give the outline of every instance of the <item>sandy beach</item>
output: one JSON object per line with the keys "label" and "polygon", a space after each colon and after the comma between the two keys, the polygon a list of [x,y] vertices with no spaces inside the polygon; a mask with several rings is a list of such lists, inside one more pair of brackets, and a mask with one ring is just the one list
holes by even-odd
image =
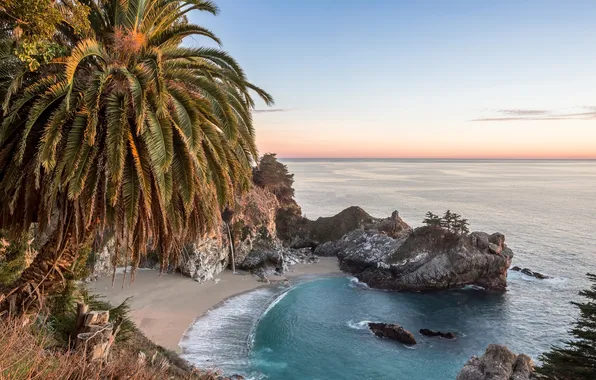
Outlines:
{"label": "sandy beach", "polygon": [[[267,285],[257,281],[256,277],[247,272],[239,271],[236,275],[229,271],[222,272],[215,277],[220,281],[208,281],[202,284],[179,274],[165,274],[160,277],[157,271],[149,270],[138,270],[135,282],[132,286],[126,285],[122,288],[122,274],[117,274],[114,287],[111,286],[111,276],[107,276],[88,285],[89,290],[106,298],[114,307],[130,296],[131,315],[132,319],[148,338],[168,349],[180,352],[179,342],[189,325],[197,318],[222,301],[232,296]],[[288,273],[284,276],[272,276],[270,280],[277,280],[290,279],[307,275],[320,275],[341,273],[336,258],[323,258],[316,264],[298,264],[291,266]]]}

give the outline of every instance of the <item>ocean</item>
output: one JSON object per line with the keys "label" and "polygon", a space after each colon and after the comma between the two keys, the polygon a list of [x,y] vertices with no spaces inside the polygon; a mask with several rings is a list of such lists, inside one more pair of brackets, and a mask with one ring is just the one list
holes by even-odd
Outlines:
{"label": "ocean", "polygon": [[[518,353],[525,353],[537,360],[541,353],[568,338],[567,331],[579,312],[569,302],[578,299],[577,291],[588,286],[585,272],[596,272],[596,247],[594,243],[596,192],[596,161],[458,160],[295,160],[282,160],[295,175],[296,198],[307,218],[330,216],[351,205],[359,205],[373,216],[385,217],[398,210],[402,218],[414,227],[420,225],[426,211],[442,213],[448,209],[468,219],[472,230],[504,233],[507,245],[516,253],[512,264],[550,275],[549,280],[538,280],[517,272],[509,271],[508,292],[501,294],[470,288],[432,293],[395,293],[373,290],[350,277],[304,278],[290,289],[276,288],[259,289],[230,299],[195,322],[181,343],[185,357],[200,367],[219,367],[227,373],[241,373],[252,379],[293,380],[338,379],[375,379],[434,380],[453,379],[470,356],[481,354],[489,343],[503,343]],[[412,348],[377,338],[367,330],[366,321],[396,322],[415,334],[420,343]],[[453,332],[458,336],[454,341],[422,337],[416,332],[422,328]]]}

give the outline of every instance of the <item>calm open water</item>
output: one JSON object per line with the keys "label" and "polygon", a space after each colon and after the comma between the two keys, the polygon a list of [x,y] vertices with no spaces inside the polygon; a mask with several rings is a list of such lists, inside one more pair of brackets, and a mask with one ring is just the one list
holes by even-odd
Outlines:
{"label": "calm open water", "polygon": [[[473,289],[454,290],[429,294],[393,293],[371,290],[349,278],[309,278],[290,289],[260,289],[231,299],[196,322],[181,343],[186,357],[201,367],[217,366],[229,372],[244,373],[255,379],[293,380],[330,379],[380,379],[429,380],[453,379],[470,355],[481,354],[489,343],[501,343],[537,358],[540,353],[567,338],[566,331],[578,312],[568,301],[578,300],[577,291],[587,286],[583,273],[596,270],[596,247],[593,236],[596,226],[596,161],[449,161],[401,160],[284,160],[295,177],[296,198],[308,218],[332,215],[351,205],[359,205],[376,217],[388,216],[395,209],[410,225],[417,226],[428,210],[438,213],[450,209],[469,219],[472,230],[505,233],[507,243],[515,252],[514,264],[548,274],[552,279],[540,281],[515,272],[510,273],[508,293],[495,294]],[[396,322],[415,333],[420,343],[413,348],[378,339],[367,330],[366,321]],[[421,328],[455,332],[459,339],[452,341],[420,337],[417,331]]]}

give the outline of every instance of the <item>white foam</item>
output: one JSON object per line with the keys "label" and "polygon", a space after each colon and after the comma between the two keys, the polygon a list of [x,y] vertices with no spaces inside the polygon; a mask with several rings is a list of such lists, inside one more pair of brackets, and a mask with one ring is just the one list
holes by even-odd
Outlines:
{"label": "white foam", "polygon": [[355,321],[351,320],[347,322],[347,326],[353,329],[362,330],[370,328],[368,326],[368,325],[371,321],[366,320],[358,322],[353,322]]}
{"label": "white foam", "polygon": [[192,325],[188,328],[179,344],[183,352],[182,357],[198,367],[208,369],[216,366],[222,369],[227,373],[237,373],[248,368],[248,357],[253,337],[253,331],[264,310],[269,309],[272,302],[279,302],[280,298],[276,289],[268,288],[262,288],[230,298],[194,321]]}
{"label": "white foam", "polygon": [[354,277],[349,277],[350,284],[348,285],[353,288],[370,289],[370,287],[366,283],[359,280],[358,278]]}
{"label": "white foam", "polygon": [[535,277],[531,276],[525,274],[520,271],[509,270],[507,276],[508,280],[519,281],[534,282],[545,283],[554,285],[566,283],[569,279],[562,277],[551,277],[544,279],[539,279]]}

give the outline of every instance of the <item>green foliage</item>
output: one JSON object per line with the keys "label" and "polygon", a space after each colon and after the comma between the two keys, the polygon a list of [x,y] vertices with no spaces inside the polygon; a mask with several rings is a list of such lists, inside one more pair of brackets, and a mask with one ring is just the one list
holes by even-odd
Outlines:
{"label": "green foliage", "polygon": [[16,40],[15,56],[31,71],[37,70],[41,65],[49,63],[53,58],[64,56],[69,49],[56,41],[58,32],[82,35],[89,29],[89,7],[76,0],[63,0],[59,1],[47,0],[5,0],[0,10],[4,14],[2,18]]}
{"label": "green foliage", "polygon": [[268,153],[262,156],[257,167],[253,169],[253,182],[258,186],[266,189],[272,192],[276,197],[282,206],[295,205],[293,184],[294,182],[294,175],[289,172],[287,166],[279,162],[276,157],[276,154]]}
{"label": "green foliage", "polygon": [[13,239],[10,241],[5,239],[4,234],[0,233],[0,285],[6,285],[11,283],[17,279],[25,268],[26,266],[26,254],[30,248],[28,244],[28,236],[24,236],[20,238]]}
{"label": "green foliage", "polygon": [[131,337],[137,330],[136,326],[129,315],[131,310],[129,301],[131,297],[125,299],[120,305],[113,307],[109,302],[103,301],[101,296],[95,295],[91,295],[85,292],[84,295],[84,302],[87,303],[92,310],[109,310],[110,314],[110,322],[120,324],[120,330],[116,338],[116,342],[125,342],[131,338]]}
{"label": "green foliage", "polygon": [[47,64],[53,59],[60,56],[64,56],[67,52],[67,48],[54,42],[30,40],[32,41],[24,41],[18,45],[15,51],[15,54],[18,59],[25,64],[30,71],[35,71],[43,64]]}
{"label": "green foliage", "polygon": [[[12,0],[3,8],[4,14],[22,33],[6,32],[0,46],[0,96],[4,97],[0,128],[0,227],[21,233],[40,220],[39,232],[50,232],[46,221],[61,220],[53,236],[70,236],[66,250],[98,232],[115,232],[117,253],[136,268],[150,240],[159,254],[162,270],[180,252],[177,248],[219,226],[221,209],[234,205],[237,195],[250,187],[252,170],[257,154],[252,116],[255,94],[271,105],[271,96],[251,83],[238,63],[225,51],[207,47],[182,45],[182,39],[198,35],[220,42],[208,29],[187,22],[187,13],[193,9],[217,14],[218,10],[212,2],[204,0],[156,1]],[[26,55],[35,58],[40,65],[35,72],[26,72],[13,63],[26,60]],[[62,54],[62,48],[68,53],[58,62],[47,63],[48,59]],[[25,55],[17,57],[10,47],[16,45]],[[46,43],[49,50],[39,51],[39,46]],[[27,9],[28,2],[42,8]],[[47,9],[47,19],[39,19]],[[56,252],[48,252],[50,262]]]}
{"label": "green foliage", "polygon": [[573,339],[565,342],[565,347],[552,347],[550,351],[542,355],[540,359],[544,364],[536,369],[540,379],[551,380],[591,380],[596,379],[596,275],[588,273],[587,276],[592,284],[591,288],[579,292],[579,295],[586,298],[586,301],[582,303],[572,302],[573,305],[579,308],[580,316],[570,331]]}
{"label": "green foliage", "polygon": [[461,235],[469,234],[469,223],[467,219],[462,219],[461,214],[453,213],[448,209],[443,216],[444,217],[440,217],[432,212],[427,212],[426,216],[422,223],[426,226],[433,228],[441,228],[453,233]]}
{"label": "green foliage", "polygon": [[73,281],[67,281],[66,285],[63,291],[49,298],[50,306],[47,321],[45,321],[46,327],[52,334],[54,338],[62,347],[68,347],[71,335],[75,327],[77,308],[77,303],[82,302],[88,305],[90,310],[110,310],[110,317],[109,321],[113,323],[120,323],[120,330],[116,338],[116,342],[126,342],[135,331],[136,327],[129,316],[130,311],[129,298],[125,299],[120,305],[114,307],[109,303],[102,300],[102,297],[94,294],[89,294],[85,288],[77,284]]}
{"label": "green foliage", "polygon": [[441,227],[442,223],[442,218],[435,214],[429,211],[428,213],[427,211],[426,217],[423,221],[423,224],[432,227]]}

